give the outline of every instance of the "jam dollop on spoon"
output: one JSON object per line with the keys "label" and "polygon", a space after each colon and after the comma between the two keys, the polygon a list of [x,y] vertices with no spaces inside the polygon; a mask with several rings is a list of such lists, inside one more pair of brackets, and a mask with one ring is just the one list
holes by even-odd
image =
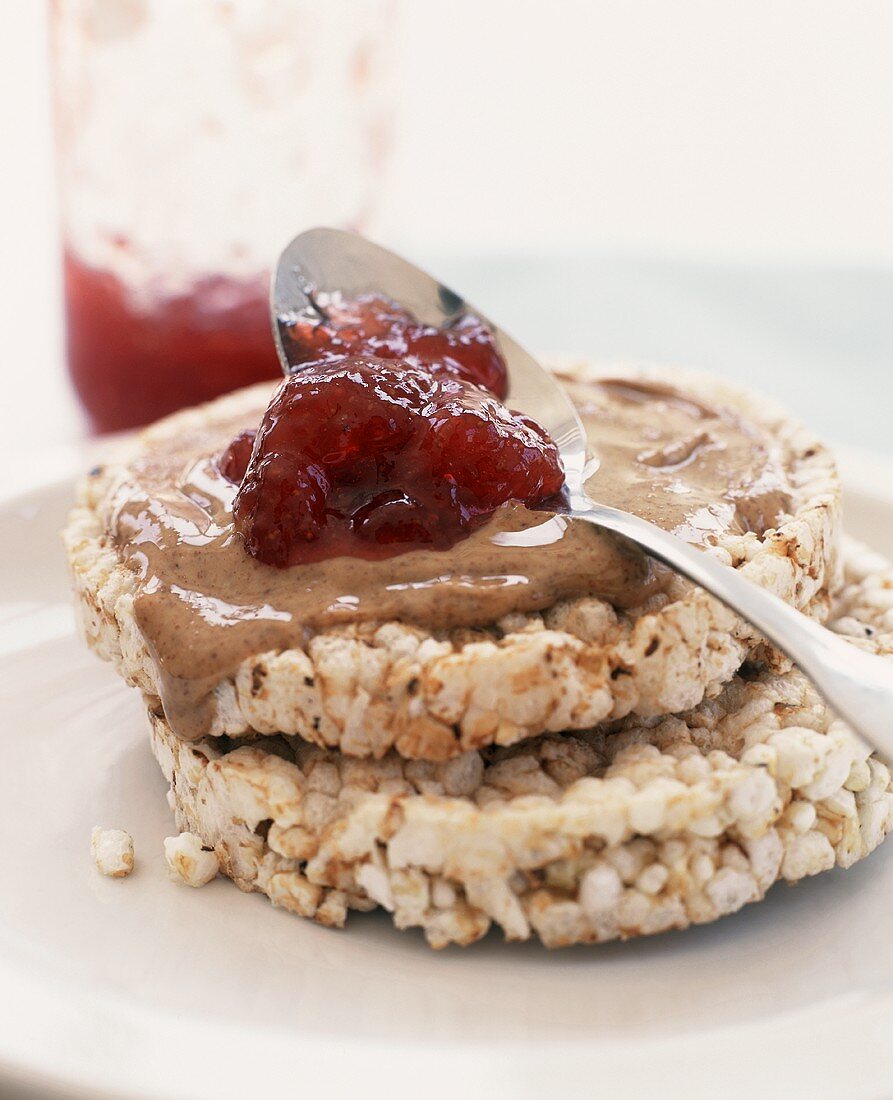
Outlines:
{"label": "jam dollop on spoon", "polygon": [[283,567],[345,554],[367,558],[391,556],[416,547],[444,549],[453,545],[501,505],[513,500],[534,506],[558,494],[564,480],[556,446],[533,420],[509,411],[489,393],[462,378],[430,372],[400,361],[350,356],[293,376],[281,384],[264,416],[249,456],[246,435],[237,436],[224,455],[220,467],[230,479],[241,482],[234,504],[235,524],[249,553],[268,564]]}
{"label": "jam dollop on spoon", "polygon": [[372,558],[392,556],[416,548],[447,549],[469,533],[499,507],[513,500],[534,508],[560,492],[564,479],[557,448],[534,419],[510,411],[497,400],[507,389],[507,371],[491,331],[479,317],[466,311],[445,327],[420,324],[406,309],[380,294],[368,293],[353,299],[334,293],[287,329],[289,361],[300,368],[277,389],[257,432],[243,432],[234,439],[219,461],[223,475],[240,485],[234,504],[235,526],[251,556],[280,568],[342,555]]}

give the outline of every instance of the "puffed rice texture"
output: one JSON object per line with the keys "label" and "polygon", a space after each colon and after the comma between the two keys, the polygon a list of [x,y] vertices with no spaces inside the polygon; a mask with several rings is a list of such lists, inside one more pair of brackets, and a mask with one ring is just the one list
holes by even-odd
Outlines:
{"label": "puffed rice texture", "polygon": [[[605,724],[583,734],[541,737],[512,748],[469,752],[445,762],[406,761],[394,753],[379,761],[353,759],[282,735],[247,746],[222,739],[190,744],[175,737],[158,714],[151,715],[153,748],[170,785],[178,824],[216,848],[223,871],[243,890],[264,892],[275,904],[326,925],[342,926],[350,909],[384,908],[399,928],[420,927],[433,947],[474,942],[495,925],[511,940],[538,937],[549,948],[645,935],[715,920],[761,898],[776,880],[794,881],[865,858],[893,827],[891,772],[828,708],[797,669],[785,673],[745,670],[716,697],[680,715]],[[831,626],[860,646],[893,659],[893,570],[876,556],[855,547],[849,553],[844,586],[835,604]]]}

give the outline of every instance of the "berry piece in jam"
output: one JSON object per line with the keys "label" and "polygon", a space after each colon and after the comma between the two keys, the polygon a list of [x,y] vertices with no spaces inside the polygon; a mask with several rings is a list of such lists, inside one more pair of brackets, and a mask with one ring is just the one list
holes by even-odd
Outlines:
{"label": "berry piece in jam", "polygon": [[[281,384],[263,418],[234,505],[235,525],[251,555],[268,564],[282,567],[344,555],[380,559],[418,548],[446,549],[467,535],[499,506],[513,499],[534,508],[560,492],[564,480],[557,449],[537,424],[504,408],[492,395],[454,375],[369,357],[354,357],[294,375]],[[238,436],[221,461],[222,471],[237,473],[247,444]]]}
{"label": "berry piece in jam", "polygon": [[474,383],[503,400],[507,392],[507,368],[490,329],[479,317],[470,313],[462,313],[450,325],[443,328],[423,324],[399,304],[379,294],[368,294],[348,299],[337,292],[317,301],[319,317],[298,319],[288,331],[291,343],[289,358],[293,364],[329,363],[347,356],[365,355],[386,359],[398,359],[417,367],[424,367],[433,373],[447,373]]}
{"label": "berry piece in jam", "polygon": [[254,428],[240,432],[232,441],[219,458],[218,467],[225,478],[231,482],[237,484],[241,482],[247,470],[257,432]]}

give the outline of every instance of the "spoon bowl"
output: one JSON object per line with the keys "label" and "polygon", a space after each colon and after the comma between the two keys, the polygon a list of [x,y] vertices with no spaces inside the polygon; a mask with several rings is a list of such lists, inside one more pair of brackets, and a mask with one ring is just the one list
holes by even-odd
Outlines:
{"label": "spoon bowl", "polygon": [[282,253],[273,278],[271,292],[271,315],[279,360],[286,376],[301,370],[306,364],[293,365],[289,360],[289,329],[302,319],[320,318],[319,298],[337,290],[349,297],[377,291],[406,307],[421,322],[442,328],[469,311],[482,319],[492,331],[509,373],[509,406],[538,420],[559,447],[567,483],[582,486],[587,470],[587,436],[575,408],[558,382],[514,339],[455,291],[399,256],[355,234],[328,228],[313,228],[294,238]]}

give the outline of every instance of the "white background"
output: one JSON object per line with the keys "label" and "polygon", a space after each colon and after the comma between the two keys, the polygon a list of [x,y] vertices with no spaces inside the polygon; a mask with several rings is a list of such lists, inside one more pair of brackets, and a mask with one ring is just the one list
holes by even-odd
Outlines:
{"label": "white background", "polygon": [[701,257],[888,261],[893,257],[893,4],[885,0],[454,0],[447,4],[409,0],[404,7],[409,68],[398,173],[392,195],[400,231],[410,241],[431,239],[439,245],[499,251],[593,246]]}
{"label": "white background", "polygon": [[[893,346],[889,304],[893,290],[893,5],[885,0],[747,0],[613,0],[450,0],[403,0],[399,37],[401,93],[396,146],[382,224],[385,239],[434,264],[490,312],[535,345],[612,356],[681,359],[747,379],[774,392],[832,437],[891,448],[886,424],[893,406],[889,370]],[[39,0],[3,0],[0,57],[2,129],[0,296],[3,339],[1,425],[7,445],[33,433],[33,397],[43,401],[45,437],[63,440],[79,433],[61,366],[44,4]]]}

